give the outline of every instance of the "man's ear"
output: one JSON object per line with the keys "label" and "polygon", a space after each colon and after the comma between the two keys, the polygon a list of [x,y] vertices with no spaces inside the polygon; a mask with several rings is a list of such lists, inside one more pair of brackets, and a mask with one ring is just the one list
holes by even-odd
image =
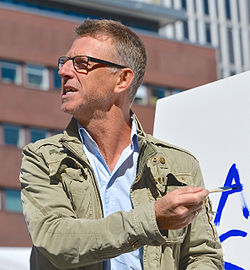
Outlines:
{"label": "man's ear", "polygon": [[134,74],[132,70],[133,69],[127,68],[123,68],[121,71],[117,80],[116,89],[114,90],[118,93],[119,93],[128,89],[131,85],[134,78]]}

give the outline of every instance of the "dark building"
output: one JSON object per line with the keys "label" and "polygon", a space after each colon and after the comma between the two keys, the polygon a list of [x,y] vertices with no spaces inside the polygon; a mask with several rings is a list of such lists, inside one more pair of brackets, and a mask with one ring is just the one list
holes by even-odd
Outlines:
{"label": "dark building", "polygon": [[0,104],[0,162],[1,166],[0,177],[0,246],[30,246],[31,244],[21,212],[20,195],[20,187],[18,178],[22,154],[22,147],[26,144],[62,131],[66,126],[70,117],[60,111],[60,81],[56,68],[58,56],[64,55],[69,48],[73,39],[73,30],[82,20],[88,17],[111,18],[116,19],[133,28],[143,40],[146,46],[148,57],[148,62],[145,80],[137,95],[133,109],[141,121],[146,131],[152,133],[155,107],[155,103],[157,99],[216,80],[216,54],[213,48],[201,46],[164,39],[158,35],[159,26],[185,18],[183,11],[178,11],[140,2],[130,1],[93,0],[77,1],[0,1],[0,91],[1,95]]}

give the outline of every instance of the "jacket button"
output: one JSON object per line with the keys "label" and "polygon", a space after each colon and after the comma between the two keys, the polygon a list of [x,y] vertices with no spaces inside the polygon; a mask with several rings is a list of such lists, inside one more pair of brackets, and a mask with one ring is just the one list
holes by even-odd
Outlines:
{"label": "jacket button", "polygon": [[153,157],[152,160],[153,162],[157,162],[158,160],[158,158],[157,157]]}
{"label": "jacket button", "polygon": [[136,250],[137,248],[137,242],[133,243],[132,246],[133,250]]}
{"label": "jacket button", "polygon": [[161,164],[165,164],[166,163],[165,158],[161,157],[160,158],[160,162]]}
{"label": "jacket button", "polygon": [[158,181],[161,185],[162,181],[162,178],[160,177],[158,179]]}

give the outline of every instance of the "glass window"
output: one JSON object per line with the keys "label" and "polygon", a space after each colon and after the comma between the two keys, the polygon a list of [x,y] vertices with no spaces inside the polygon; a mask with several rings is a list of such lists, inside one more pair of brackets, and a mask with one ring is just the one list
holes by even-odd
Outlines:
{"label": "glass window", "polygon": [[195,20],[195,27],[196,37],[196,41],[200,40],[199,39],[199,31],[198,20]]}
{"label": "glass window", "polygon": [[5,192],[5,210],[11,212],[22,212],[21,197],[20,190],[8,189]]}
{"label": "glass window", "polygon": [[186,9],[185,10],[187,9],[187,5],[186,0],[181,0],[182,9]]}
{"label": "glass window", "polygon": [[144,105],[148,104],[147,103],[147,87],[145,85],[141,85],[138,89],[136,94],[134,102],[137,104]]}
{"label": "glass window", "polygon": [[184,20],[183,25],[184,38],[187,39],[189,38],[188,24],[186,20],[185,22]]}
{"label": "glass window", "polygon": [[60,91],[61,87],[61,78],[58,74],[58,69],[53,69],[53,85],[55,89],[59,89]]}
{"label": "glass window", "polygon": [[165,94],[166,98],[168,96],[171,96],[173,93],[172,89],[166,89]]}
{"label": "glass window", "polygon": [[237,18],[239,22],[241,19],[240,7],[239,0],[237,0]]}
{"label": "glass window", "polygon": [[57,130],[53,132],[54,135],[61,134],[64,132],[61,130]]}
{"label": "glass window", "polygon": [[34,142],[38,140],[46,138],[48,134],[48,131],[46,130],[34,128],[33,128],[31,129],[30,130],[30,138],[31,142]]}
{"label": "glass window", "polygon": [[231,18],[231,11],[230,4],[230,0],[225,0],[226,15],[226,18],[230,20]]}
{"label": "glass window", "polygon": [[152,86],[151,89],[151,95],[152,97],[151,102],[154,106],[155,105],[157,100],[166,96],[166,88],[157,86]]}
{"label": "glass window", "polygon": [[197,11],[197,5],[196,0],[193,1],[194,12],[196,13]]}
{"label": "glass window", "polygon": [[205,25],[206,41],[206,42],[210,44],[211,42],[211,32],[210,25],[211,24],[207,23]]}
{"label": "glass window", "polygon": [[221,30],[222,26],[221,25],[217,25],[217,31],[218,45],[218,49],[217,47],[218,52],[219,62],[223,61],[222,60],[222,55],[221,40]]}
{"label": "glass window", "polygon": [[233,36],[232,29],[233,28],[229,27],[227,29],[228,44],[229,56],[229,60],[231,64],[234,64],[234,55],[233,40]]}
{"label": "glass window", "polygon": [[240,30],[239,35],[240,40],[239,38],[240,42],[240,51],[241,61],[242,67],[245,65],[243,53],[243,47],[242,34],[242,30]]}
{"label": "glass window", "polygon": [[1,75],[1,80],[6,83],[10,83],[21,84],[21,66],[18,64],[11,62],[4,61],[0,61]]}
{"label": "glass window", "polygon": [[23,132],[19,126],[11,125],[4,124],[3,127],[4,139],[4,143],[8,145],[12,145],[16,146],[21,147],[24,145],[24,136]]}
{"label": "glass window", "polygon": [[183,90],[179,89],[173,89],[172,91],[172,95],[173,95],[183,92]]}
{"label": "glass window", "polygon": [[48,90],[49,86],[49,82],[48,69],[44,67],[32,65],[28,65],[25,67],[26,81],[27,86],[33,87],[45,90]]}
{"label": "glass window", "polygon": [[204,5],[204,14],[209,15],[209,7],[208,0],[205,0],[203,1]]}
{"label": "glass window", "polygon": [[218,17],[219,16],[219,12],[218,1],[216,0],[215,2],[216,16]]}
{"label": "glass window", "polygon": [[[247,12],[249,24],[250,24],[250,12]],[[248,0],[248,10],[250,10],[250,0]]]}

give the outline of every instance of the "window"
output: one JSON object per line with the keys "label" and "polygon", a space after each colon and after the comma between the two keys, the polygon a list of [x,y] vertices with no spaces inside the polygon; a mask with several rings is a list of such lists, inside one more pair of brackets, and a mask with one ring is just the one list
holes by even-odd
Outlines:
{"label": "window", "polygon": [[194,12],[196,13],[197,11],[197,5],[196,0],[194,0],[193,3]]}
{"label": "window", "polygon": [[184,38],[187,39],[189,38],[188,24],[186,20],[185,22],[184,20],[183,25]]}
{"label": "window", "polygon": [[58,74],[58,69],[53,69],[53,85],[55,89],[61,89],[61,78]]}
{"label": "window", "polygon": [[166,96],[166,88],[157,86],[152,86],[151,89],[151,93],[152,97],[151,102],[154,106],[155,105],[157,100]]}
{"label": "window", "polygon": [[148,104],[147,103],[147,87],[145,85],[141,85],[138,89],[136,94],[134,102],[137,104],[144,105]]}
{"label": "window", "polygon": [[181,0],[181,5],[183,10],[184,8],[186,10],[187,9],[187,5],[186,0]]}
{"label": "window", "polygon": [[61,130],[57,130],[53,132],[54,135],[61,134],[64,132]]}
{"label": "window", "polygon": [[172,95],[173,95],[183,92],[183,90],[179,89],[173,89],[172,91]]}
{"label": "window", "polygon": [[195,26],[196,38],[197,42],[199,39],[199,29],[198,20],[195,20]]}
{"label": "window", "polygon": [[0,61],[1,75],[1,80],[6,83],[10,83],[21,84],[21,66],[18,64],[11,62],[4,61]]}
{"label": "window", "polygon": [[26,81],[26,85],[30,87],[33,87],[45,90],[48,90],[49,86],[49,82],[48,69],[44,67],[32,65],[26,65],[25,69]]}
{"label": "window", "polygon": [[232,29],[233,28],[229,27],[227,29],[227,36],[228,40],[229,60],[231,64],[234,64],[235,60],[234,59],[234,55],[233,40],[233,36]]}
{"label": "window", "polygon": [[31,129],[30,130],[30,138],[31,142],[34,142],[38,140],[46,138],[48,134],[48,131],[46,130],[34,128],[33,128]]}
{"label": "window", "polygon": [[222,26],[218,25],[217,26],[217,31],[218,45],[218,50],[219,62],[223,61],[222,60],[222,55],[221,40],[221,30]]}
{"label": "window", "polygon": [[219,10],[218,1],[216,0],[215,2],[216,16],[219,17]]}
{"label": "window", "polygon": [[204,0],[203,3],[204,3],[203,7],[204,5],[204,14],[209,15],[209,7],[208,0]]}
{"label": "window", "polygon": [[[249,25],[250,23],[250,13],[249,12],[247,13],[248,17]],[[250,10],[250,0],[248,0],[248,10]]]}
{"label": "window", "polygon": [[211,24],[207,23],[205,25],[206,41],[206,42],[210,44],[211,42],[211,32],[210,25]]}
{"label": "window", "polygon": [[236,4],[237,2],[237,18],[239,22],[241,19],[240,9],[240,5],[239,0],[237,0]]}
{"label": "window", "polygon": [[13,145],[18,147],[22,147],[24,144],[24,136],[23,132],[20,127],[14,125],[10,125],[4,124],[3,127],[4,143],[8,145]]}
{"label": "window", "polygon": [[225,4],[226,14],[226,18],[230,20],[231,18],[231,13],[230,4],[230,0],[225,0]]}
{"label": "window", "polygon": [[243,54],[243,47],[242,34],[242,30],[240,30],[239,34],[240,46],[240,50],[241,62],[242,68],[245,64],[245,60]]}
{"label": "window", "polygon": [[20,191],[21,190],[7,189],[5,192],[5,210],[11,212],[22,212],[21,198]]}

